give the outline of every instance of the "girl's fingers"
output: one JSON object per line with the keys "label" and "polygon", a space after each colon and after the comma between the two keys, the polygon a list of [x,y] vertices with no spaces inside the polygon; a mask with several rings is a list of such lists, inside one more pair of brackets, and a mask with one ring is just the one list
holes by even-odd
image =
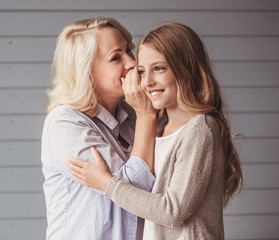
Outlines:
{"label": "girl's fingers", "polygon": [[76,166],[74,166],[70,163],[68,163],[66,162],[67,167],[69,171],[78,181],[82,181],[84,180],[83,175],[80,174],[79,170],[74,168]]}
{"label": "girl's fingers", "polygon": [[95,165],[98,169],[102,169],[103,171],[110,172],[109,168],[108,167],[106,162],[101,155],[98,150],[93,147],[92,146],[91,151],[96,161],[96,165]]}
{"label": "girl's fingers", "polygon": [[104,161],[101,155],[98,150],[94,147],[91,147],[91,152],[93,156],[96,161],[96,163],[100,163],[100,162]]}
{"label": "girl's fingers", "polygon": [[70,162],[74,165],[80,167],[81,168],[87,163],[85,161],[77,159],[70,157],[68,158],[69,162]]}
{"label": "girl's fingers", "polygon": [[82,173],[82,168],[79,167],[72,164],[73,163],[66,162],[65,163],[67,167],[70,171],[75,173],[80,174]]}

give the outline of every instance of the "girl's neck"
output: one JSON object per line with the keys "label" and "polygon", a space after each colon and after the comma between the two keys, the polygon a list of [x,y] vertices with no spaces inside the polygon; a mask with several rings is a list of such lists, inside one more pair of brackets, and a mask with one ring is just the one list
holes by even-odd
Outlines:
{"label": "girl's neck", "polygon": [[167,109],[168,121],[164,129],[162,136],[166,136],[171,134],[176,131],[184,125],[193,117],[197,114],[180,109],[179,111],[172,111]]}

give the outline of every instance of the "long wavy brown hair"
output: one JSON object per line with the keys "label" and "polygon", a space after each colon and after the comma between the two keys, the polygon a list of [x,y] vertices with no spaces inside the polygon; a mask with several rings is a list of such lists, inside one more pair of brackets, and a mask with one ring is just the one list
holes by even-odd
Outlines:
{"label": "long wavy brown hair", "polygon": [[146,45],[153,48],[159,52],[164,56],[168,63],[177,80],[177,85],[178,89],[177,100],[181,108],[196,113],[207,114],[213,116],[219,126],[222,140],[225,158],[224,169],[224,208],[238,189],[241,190],[243,182],[243,178],[239,155],[238,155],[233,143],[230,131],[230,125],[224,113],[224,108],[219,85],[213,73],[211,62],[206,49],[201,39],[191,28],[179,23],[167,23],[146,34],[139,45],[139,50],[141,45]]}

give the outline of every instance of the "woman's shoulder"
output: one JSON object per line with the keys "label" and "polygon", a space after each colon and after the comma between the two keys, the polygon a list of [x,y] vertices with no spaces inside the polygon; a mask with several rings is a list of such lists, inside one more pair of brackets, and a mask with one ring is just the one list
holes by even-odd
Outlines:
{"label": "woman's shoulder", "polygon": [[66,122],[81,123],[86,124],[86,122],[91,121],[89,117],[88,117],[83,113],[74,109],[70,108],[69,106],[63,105],[58,105],[49,112],[47,116],[46,121],[53,122]]}

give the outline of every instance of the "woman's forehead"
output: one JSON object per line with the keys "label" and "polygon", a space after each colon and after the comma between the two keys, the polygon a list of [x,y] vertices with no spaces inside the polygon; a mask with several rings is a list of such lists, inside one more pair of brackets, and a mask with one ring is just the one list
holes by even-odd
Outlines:
{"label": "woman's forehead", "polygon": [[99,29],[97,33],[97,43],[99,50],[103,53],[107,53],[115,49],[120,48],[118,49],[126,48],[127,44],[127,41],[119,30],[113,27],[103,27]]}

